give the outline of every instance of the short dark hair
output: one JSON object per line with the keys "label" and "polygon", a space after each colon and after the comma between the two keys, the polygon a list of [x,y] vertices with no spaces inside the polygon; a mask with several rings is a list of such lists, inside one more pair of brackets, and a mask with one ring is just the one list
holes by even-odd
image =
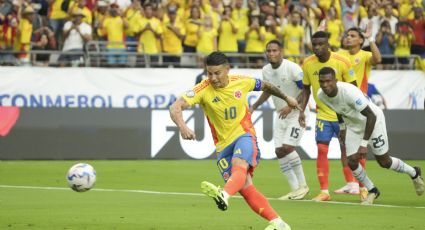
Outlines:
{"label": "short dark hair", "polygon": [[361,42],[361,47],[362,47],[365,41],[365,38],[360,28],[356,27],[353,27],[349,29],[345,32],[348,34],[348,32],[353,31],[357,32],[359,35],[363,40],[362,44]]}
{"label": "short dark hair", "polygon": [[221,52],[215,51],[211,53],[206,57],[205,62],[206,66],[214,66],[223,65],[227,65],[229,64],[227,56],[223,53]]}
{"label": "short dark hair", "polygon": [[330,34],[324,31],[318,31],[312,35],[312,38],[324,38],[329,39],[330,36],[328,35]]}
{"label": "short dark hair", "polygon": [[327,75],[329,74],[333,76],[334,78],[336,74],[334,69],[330,67],[324,67],[320,69],[319,72],[319,76],[323,75]]}
{"label": "short dark hair", "polygon": [[283,48],[282,43],[279,41],[275,39],[270,41],[266,44],[266,48],[267,47],[271,44],[275,44],[278,45],[279,48]]}

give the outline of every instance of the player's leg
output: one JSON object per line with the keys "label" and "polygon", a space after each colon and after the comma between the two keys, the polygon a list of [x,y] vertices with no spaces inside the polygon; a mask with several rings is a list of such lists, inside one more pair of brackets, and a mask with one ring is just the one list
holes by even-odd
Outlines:
{"label": "player's leg", "polygon": [[374,155],[380,166],[384,168],[391,169],[396,172],[408,174],[411,178],[413,182],[415,190],[418,195],[422,195],[424,191],[424,183],[423,179],[421,175],[421,169],[418,167],[413,167],[406,163],[400,159],[395,157],[391,157],[388,151],[389,149],[389,145],[387,133],[384,119],[377,121],[375,125],[374,131],[370,139],[369,143],[371,150]]}
{"label": "player's leg", "polygon": [[282,219],[272,207],[267,199],[263,194],[256,189],[252,182],[252,175],[255,168],[251,168],[244,186],[240,193],[252,210],[259,215],[265,219],[269,221],[269,226],[265,229],[284,230],[289,230],[291,229],[288,224],[283,221]]}
{"label": "player's leg", "polygon": [[[203,181],[201,184],[201,191],[206,195],[210,197],[215,201],[218,208],[223,211],[227,210],[228,204],[228,199],[229,195],[223,192],[223,189],[207,181]],[[236,140],[220,152],[217,153],[217,165],[220,172],[225,182],[227,182],[231,175],[233,150]]]}
{"label": "player's leg", "polygon": [[312,199],[318,201],[327,201],[331,199],[329,193],[328,186],[329,164],[327,154],[328,154],[329,144],[331,140],[334,133],[333,128],[331,122],[323,120],[317,119],[316,124],[316,141],[318,150],[318,154],[316,163],[317,171],[317,176],[319,181],[320,187],[321,192],[317,196]]}
{"label": "player's leg", "polygon": [[304,131],[304,129],[300,127],[298,122],[295,118],[288,118],[283,120],[276,117],[274,125],[274,132],[275,152],[282,172],[286,177],[291,188],[291,192],[279,198],[279,199],[283,200],[294,199],[302,199],[308,193],[309,189],[306,183],[305,176],[303,170],[302,163],[298,153],[296,151],[294,146],[298,145]]}
{"label": "player's leg", "polygon": [[357,152],[360,145],[360,142],[362,138],[362,135],[354,132],[349,128],[347,128],[346,139],[346,144],[345,144],[347,155],[347,159],[348,165],[352,171],[353,176],[360,182],[365,186],[368,191],[368,195],[362,202],[362,204],[368,205],[373,203],[375,199],[379,197],[380,193],[373,183],[369,178],[366,173],[366,172],[360,163],[360,159],[362,156]]}
{"label": "player's leg", "polygon": [[[340,142],[341,158],[342,168],[345,181],[346,181],[346,185],[336,190],[334,190],[334,193],[341,194],[350,194],[354,195],[355,194],[359,194],[359,184],[352,174],[352,172],[349,166],[348,165],[347,155],[345,147],[346,146],[341,144]],[[339,124],[337,123],[332,123],[336,135],[339,135],[340,130],[339,129]]]}
{"label": "player's leg", "polygon": [[201,183],[201,190],[208,196],[212,197],[215,201],[219,209],[226,210],[228,205],[228,199],[242,189],[246,182],[247,174],[249,168],[255,168],[259,159],[260,155],[257,144],[256,138],[249,134],[245,134],[240,137],[218,154],[218,159],[217,164],[222,175],[226,183],[223,189],[221,189],[210,183],[205,181]]}

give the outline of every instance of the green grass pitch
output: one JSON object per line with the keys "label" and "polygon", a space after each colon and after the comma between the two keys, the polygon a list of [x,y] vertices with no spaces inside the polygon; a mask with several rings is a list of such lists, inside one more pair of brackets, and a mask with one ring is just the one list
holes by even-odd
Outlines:
{"label": "green grass pitch", "polygon": [[[185,229],[224,230],[265,229],[267,222],[252,212],[242,199],[236,197],[231,199],[229,209],[224,212],[217,209],[214,202],[200,193],[200,182],[207,180],[216,184],[224,185],[213,160],[186,160],[114,161],[84,161],[93,165],[97,171],[97,183],[95,189],[84,193],[77,193],[66,187],[65,174],[69,167],[79,161],[0,161],[0,229],[117,229],[168,230]],[[381,196],[374,206],[359,206],[359,197],[347,195],[332,195],[333,203],[319,203],[308,201],[281,201],[274,199],[289,191],[286,180],[280,172],[276,160],[262,160],[255,173],[254,182],[259,190],[269,199],[272,205],[293,230],[381,229],[390,230],[425,230],[425,196],[419,197],[415,194],[412,183],[408,176],[380,168],[375,161],[368,161],[367,168],[369,176],[381,191]],[[311,191],[307,198],[311,199],[319,190],[315,172],[315,161],[302,161]],[[336,189],[344,184],[340,161],[330,161],[330,190]],[[425,167],[425,161],[407,161],[411,164]]]}

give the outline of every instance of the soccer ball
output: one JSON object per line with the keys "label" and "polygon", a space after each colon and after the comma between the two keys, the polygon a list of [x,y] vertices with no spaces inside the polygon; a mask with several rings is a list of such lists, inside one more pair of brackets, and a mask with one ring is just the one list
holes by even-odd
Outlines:
{"label": "soccer ball", "polygon": [[69,170],[66,177],[69,187],[73,190],[77,192],[84,192],[89,190],[94,187],[96,180],[96,172],[94,168],[90,165],[86,163],[79,163],[74,165],[69,169]]}

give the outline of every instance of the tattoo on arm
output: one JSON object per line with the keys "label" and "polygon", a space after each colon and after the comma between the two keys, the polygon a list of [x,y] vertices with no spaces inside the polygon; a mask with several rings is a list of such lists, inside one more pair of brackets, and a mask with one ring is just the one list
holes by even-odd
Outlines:
{"label": "tattoo on arm", "polygon": [[262,81],[262,91],[263,91],[271,95],[273,95],[282,99],[286,101],[287,97],[280,89],[268,82],[264,81]]}

